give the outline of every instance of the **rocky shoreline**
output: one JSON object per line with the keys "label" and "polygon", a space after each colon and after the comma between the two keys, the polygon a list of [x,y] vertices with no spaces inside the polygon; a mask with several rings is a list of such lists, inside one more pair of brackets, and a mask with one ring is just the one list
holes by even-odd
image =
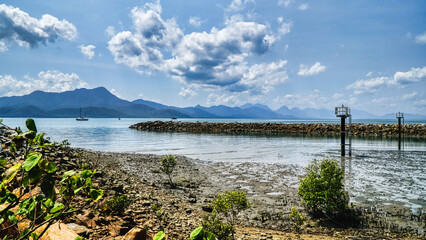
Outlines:
{"label": "rocky shoreline", "polygon": [[[208,133],[209,134],[242,134],[265,135],[305,134],[320,135],[328,135],[335,136],[340,135],[340,125],[327,123],[238,123],[240,122],[226,123],[196,122],[166,121],[149,121],[135,124],[130,126],[130,128],[145,131],[168,132]],[[366,124],[352,123],[351,130],[353,136],[386,136],[393,137],[398,136],[398,124]],[[402,129],[403,135],[410,137],[415,137],[426,138],[426,124],[405,124]],[[347,123],[346,128],[349,128]]]}
{"label": "rocky shoreline", "polygon": [[[289,165],[250,163],[219,163],[207,162],[176,155],[178,166],[173,175],[178,188],[170,188],[165,175],[160,172],[158,168],[162,155],[116,153],[102,152],[71,148],[56,145],[44,150],[50,161],[56,162],[60,173],[70,170],[87,169],[97,169],[96,178],[92,181],[105,191],[103,199],[97,206],[101,206],[115,197],[127,195],[132,201],[128,209],[122,214],[101,211],[97,208],[79,210],[74,216],[61,220],[70,228],[81,236],[91,239],[131,239],[131,233],[137,232],[149,240],[162,226],[170,239],[187,239],[190,232],[200,225],[203,216],[211,211],[209,204],[217,193],[227,190],[245,190],[253,204],[253,208],[241,214],[236,239],[293,239],[298,237],[290,227],[287,214],[289,209],[294,206],[303,211],[296,192],[299,179],[303,177],[304,171],[299,166]],[[343,227],[339,225],[326,225],[322,222],[311,219],[304,225],[301,237],[305,239],[332,239],[336,238],[355,239],[423,239],[425,234],[417,235],[417,230],[409,226],[402,227],[376,210],[363,208],[358,210],[362,224],[355,227]],[[7,150],[14,131],[3,126],[0,129],[0,139],[3,147],[0,155],[4,158],[11,158]],[[406,218],[413,218],[425,228],[425,214],[418,216],[407,215]],[[85,202],[82,198],[78,205]],[[396,221],[405,221],[399,217]]]}

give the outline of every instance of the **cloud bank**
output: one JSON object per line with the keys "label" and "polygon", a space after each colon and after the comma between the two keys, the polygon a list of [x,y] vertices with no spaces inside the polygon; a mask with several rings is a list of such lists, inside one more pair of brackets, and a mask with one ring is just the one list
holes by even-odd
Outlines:
{"label": "cloud bank", "polygon": [[346,88],[354,91],[354,94],[373,93],[383,87],[404,87],[411,84],[422,82],[426,82],[426,66],[421,68],[412,68],[406,72],[397,72],[391,77],[380,77],[365,79],[358,80],[355,82],[347,86]]}
{"label": "cloud bank", "polygon": [[[108,43],[108,48],[117,63],[123,64],[143,73],[154,71],[164,72],[186,85],[201,87],[207,89],[216,89],[234,92],[249,92],[254,94],[265,93],[271,90],[274,85],[284,83],[288,78],[285,70],[286,60],[257,65],[250,65],[247,60],[251,57],[263,55],[269,51],[278,37],[271,33],[268,25],[243,20],[239,17],[231,17],[227,19],[224,27],[220,29],[213,27],[210,31],[194,32],[184,35],[174,19],[163,19],[161,15],[162,9],[159,1],[153,3],[149,3],[142,7],[136,7],[131,10],[134,31],[123,31],[114,35]],[[237,9],[252,1],[232,1],[233,6]],[[286,23],[283,29],[281,35],[290,32],[291,23]]]}
{"label": "cloud bank", "polygon": [[24,80],[18,80],[10,75],[0,75],[0,95],[5,96],[19,96],[31,93],[32,92],[38,90],[49,92],[60,92],[73,90],[77,88],[87,88],[88,84],[84,81],[80,79],[78,75],[74,73],[63,73],[59,71],[53,70],[46,71],[42,71],[38,74],[38,78],[32,78],[28,76],[24,76]]}
{"label": "cloud bank", "polygon": [[300,76],[310,76],[318,74],[325,71],[326,70],[326,66],[322,65],[321,64],[320,62],[316,62],[315,64],[310,67],[306,65],[302,64],[300,66],[298,74]]}
{"label": "cloud bank", "polygon": [[59,20],[55,17],[46,13],[39,19],[32,17],[27,13],[17,8],[3,4],[0,4],[0,51],[7,51],[8,47],[7,46],[13,43],[30,48],[35,48],[41,44],[45,45],[49,42],[54,42],[59,38],[63,38],[67,40],[74,40],[77,36],[77,30],[75,26],[66,20]]}
{"label": "cloud bank", "polygon": [[93,45],[91,45],[83,46],[85,45],[81,45],[77,48],[79,48],[81,52],[86,58],[91,59],[94,57],[95,53],[95,48],[97,48]]}

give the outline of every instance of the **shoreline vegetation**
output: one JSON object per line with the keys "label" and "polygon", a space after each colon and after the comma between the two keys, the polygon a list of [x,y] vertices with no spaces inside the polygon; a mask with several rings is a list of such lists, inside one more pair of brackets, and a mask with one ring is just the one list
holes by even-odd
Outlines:
{"label": "shoreline vegetation", "polygon": [[[336,136],[340,135],[340,124],[322,123],[241,123],[237,122],[229,123],[195,122],[167,121],[149,121],[138,123],[130,126],[131,129],[146,131],[167,132],[180,132],[195,133],[218,134],[236,134],[259,135],[277,135],[277,136],[289,134],[323,135],[328,136]],[[351,132],[353,136],[380,137],[398,137],[398,124],[368,124],[352,123],[351,128]],[[426,124],[404,124],[401,131],[405,137],[422,138],[426,138]],[[346,131],[348,131],[349,124],[346,124]]]}
{"label": "shoreline vegetation", "polygon": [[[366,206],[355,208],[353,212],[356,216],[356,221],[346,222],[337,222],[322,218],[318,219],[308,214],[300,203],[300,198],[297,194],[297,184],[305,176],[302,168],[294,165],[280,166],[272,164],[265,168],[259,168],[257,163],[215,163],[202,161],[181,156],[176,156],[176,168],[172,175],[176,187],[170,188],[168,177],[159,170],[162,155],[103,152],[72,148],[65,143],[55,144],[46,149],[35,149],[44,152],[48,159],[56,164],[58,173],[64,173],[71,170],[88,169],[97,169],[92,185],[103,189],[103,197],[98,203],[78,211],[72,216],[66,217],[60,220],[70,229],[81,236],[90,239],[151,239],[159,230],[164,230],[169,239],[187,239],[192,230],[200,226],[204,216],[212,211],[210,204],[216,195],[227,190],[244,190],[253,206],[238,217],[235,239],[393,239],[424,239],[426,213],[415,214],[395,208],[392,213]],[[5,126],[0,126],[0,138],[2,146],[1,157],[13,161],[20,161],[20,159],[12,160],[9,149],[15,131]],[[288,215],[293,207],[297,208],[307,219],[299,231],[293,229]],[[107,203],[124,196],[130,200],[129,205],[118,211],[112,211],[112,207]],[[76,208],[85,204],[84,199],[77,199]],[[270,184],[281,178],[282,185],[274,186]]]}

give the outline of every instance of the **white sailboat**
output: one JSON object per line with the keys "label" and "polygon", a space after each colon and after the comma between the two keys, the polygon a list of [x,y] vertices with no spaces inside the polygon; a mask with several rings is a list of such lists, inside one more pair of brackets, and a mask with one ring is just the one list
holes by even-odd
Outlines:
{"label": "white sailboat", "polygon": [[86,121],[90,120],[86,117],[86,112],[85,115],[84,117],[82,117],[81,112],[82,110],[80,106],[80,117],[77,117],[76,120],[79,121]]}

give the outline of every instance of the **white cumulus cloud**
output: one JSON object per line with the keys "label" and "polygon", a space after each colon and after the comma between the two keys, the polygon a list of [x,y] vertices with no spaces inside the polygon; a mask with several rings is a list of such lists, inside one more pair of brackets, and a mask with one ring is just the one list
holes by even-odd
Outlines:
{"label": "white cumulus cloud", "polygon": [[83,55],[89,59],[92,59],[94,57],[95,53],[95,48],[97,48],[93,45],[89,45],[85,46],[83,45],[81,45],[78,47]]}
{"label": "white cumulus cloud", "polygon": [[389,78],[387,77],[377,77],[363,80],[365,79],[358,80],[355,82],[347,86],[346,88],[350,90],[354,90],[355,95],[356,94],[361,94],[365,92],[367,92],[372,93],[377,91],[377,89],[384,85],[388,84]]}
{"label": "white cumulus cloud", "polygon": [[189,21],[187,22],[191,25],[195,27],[200,27],[202,23],[201,19],[198,17],[190,17]]}
{"label": "white cumulus cloud", "polygon": [[321,108],[325,108],[332,109],[336,104],[336,102],[341,100],[342,94],[335,94],[330,98],[328,94],[326,95],[322,94],[319,90],[315,89],[309,95],[291,94],[287,94],[283,96],[278,96],[273,100],[279,105],[284,105],[290,108],[298,107],[303,109],[304,108],[314,108],[316,109]]}
{"label": "white cumulus cloud", "polygon": [[279,30],[280,35],[282,35],[282,36],[287,34],[290,33],[291,29],[293,26],[293,22],[289,21],[290,22],[283,22],[280,27]]}
{"label": "white cumulus cloud", "polygon": [[199,94],[193,90],[189,88],[182,88],[180,92],[179,91],[179,96],[182,96],[180,97],[191,99],[197,96]]}
{"label": "white cumulus cloud", "polygon": [[87,88],[88,84],[84,81],[80,79],[78,75],[74,73],[63,73],[59,71],[53,70],[46,71],[41,71],[36,79],[29,76],[25,76],[23,80],[18,80],[13,77],[9,75],[0,75],[0,95],[7,96],[18,96],[28,94],[34,91],[38,90],[50,92],[60,92],[73,90],[77,88]]}
{"label": "white cumulus cloud", "polygon": [[49,42],[54,42],[59,38],[63,38],[69,40],[74,40],[77,36],[77,30],[75,26],[66,20],[61,20],[49,14],[43,14],[41,18],[39,19],[32,17],[27,13],[17,8],[3,4],[0,4],[0,51],[8,51],[7,45],[15,43],[21,46],[34,48],[41,44],[46,44]]}
{"label": "white cumulus cloud", "polygon": [[300,66],[298,74],[300,76],[310,76],[318,74],[325,71],[326,70],[326,66],[322,65],[321,64],[320,62],[316,62],[315,64],[310,67],[306,65],[302,64]]}
{"label": "white cumulus cloud", "polygon": [[393,81],[391,81],[391,84],[404,85],[418,82],[422,81],[426,81],[426,67],[422,67],[424,68],[410,68],[412,69],[406,72],[397,72],[394,74]]}
{"label": "white cumulus cloud", "polygon": [[278,0],[277,4],[279,5],[277,6],[289,7],[292,2],[294,2],[294,0]]}
{"label": "white cumulus cloud", "polygon": [[304,11],[308,9],[309,8],[309,4],[308,3],[304,3],[300,5],[299,5],[298,9],[302,11]]}
{"label": "white cumulus cloud", "polygon": [[[115,34],[108,43],[108,48],[114,57],[116,63],[127,65],[139,72],[149,73],[153,71],[164,72],[185,85],[202,89],[217,89],[232,92],[244,92],[261,93],[268,92],[272,86],[286,81],[288,77],[283,69],[286,61],[281,61],[260,65],[252,65],[248,63],[249,58],[263,55],[269,51],[279,36],[272,33],[268,25],[257,23],[253,21],[245,21],[242,16],[234,15],[227,18],[223,28],[212,27],[210,31],[194,32],[184,35],[174,19],[163,19],[161,15],[162,10],[159,1],[131,9],[131,15],[133,22],[133,31],[123,31]],[[291,23],[283,23],[282,34],[288,33],[291,27]],[[256,69],[261,67],[271,69],[270,77]],[[235,6],[245,5],[251,1],[234,1]],[[250,76],[258,74],[259,80],[253,80]],[[194,19],[196,25],[199,19]],[[279,81],[276,76],[280,76]]]}
{"label": "white cumulus cloud", "polygon": [[212,93],[211,95],[210,93],[207,99],[207,105],[218,105],[237,106],[242,105],[242,102],[238,96],[234,95],[223,94],[221,95]]}
{"label": "white cumulus cloud", "polygon": [[107,36],[111,37],[115,35],[116,33],[115,28],[112,26],[108,26],[105,31],[105,32],[107,35]]}
{"label": "white cumulus cloud", "polygon": [[380,77],[365,79],[360,79],[349,85],[346,88],[354,91],[355,94],[370,93],[376,92],[379,88],[386,87],[406,87],[404,86],[426,81],[426,66],[421,68],[412,68],[408,71],[404,72],[397,72],[391,77]]}
{"label": "white cumulus cloud", "polygon": [[415,39],[416,43],[421,44],[426,44],[426,32],[423,33],[418,35],[415,37]]}
{"label": "white cumulus cloud", "polygon": [[416,97],[418,94],[415,90],[414,92],[403,95],[402,98],[404,100],[410,100]]}

